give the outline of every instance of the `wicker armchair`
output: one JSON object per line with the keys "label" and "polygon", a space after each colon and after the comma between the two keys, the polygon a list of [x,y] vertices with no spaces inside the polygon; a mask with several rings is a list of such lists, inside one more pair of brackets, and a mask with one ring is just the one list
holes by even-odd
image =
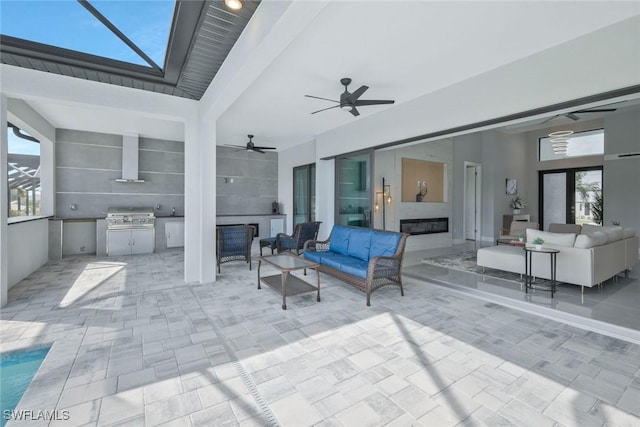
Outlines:
{"label": "wicker armchair", "polygon": [[293,251],[298,255],[302,252],[305,242],[309,240],[314,240],[317,238],[319,227],[322,221],[317,221],[313,222],[307,222],[296,224],[293,235],[288,235],[284,233],[278,233],[276,237],[276,246],[278,252],[289,251]]}
{"label": "wicker armchair", "polygon": [[249,265],[251,271],[251,248],[253,237],[255,233],[255,227],[248,225],[239,225],[237,226],[225,226],[217,227],[216,232],[217,251],[216,254],[218,269],[218,273],[220,273],[220,265],[223,263],[236,260],[245,260]]}

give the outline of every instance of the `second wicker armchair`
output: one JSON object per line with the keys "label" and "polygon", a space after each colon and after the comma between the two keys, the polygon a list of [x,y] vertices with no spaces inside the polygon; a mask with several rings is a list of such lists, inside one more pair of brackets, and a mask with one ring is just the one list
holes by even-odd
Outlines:
{"label": "second wicker armchair", "polygon": [[302,252],[304,243],[309,240],[316,240],[321,221],[317,221],[313,222],[306,222],[297,224],[292,235],[288,235],[284,233],[278,233],[276,237],[276,246],[278,252],[289,251],[295,252],[298,256]]}

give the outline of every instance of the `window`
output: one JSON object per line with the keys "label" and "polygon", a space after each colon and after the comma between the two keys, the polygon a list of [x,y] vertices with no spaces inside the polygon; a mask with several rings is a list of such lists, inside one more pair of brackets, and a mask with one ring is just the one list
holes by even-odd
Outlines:
{"label": "window", "polygon": [[600,155],[604,155],[604,130],[602,129],[588,131],[575,133],[570,136],[566,154],[558,154],[554,153],[551,140],[551,137],[543,137],[539,139],[539,157],[540,161],[554,160],[572,157],[578,157]]}
{"label": "window", "polygon": [[12,124],[8,122],[8,165],[7,169],[8,177],[9,208],[8,217],[21,216],[33,216],[40,215],[40,202],[41,198],[40,185],[40,144],[38,140]]}
{"label": "window", "polygon": [[570,224],[601,224],[603,216],[602,192],[603,186],[603,167],[597,167],[568,169],[562,170],[540,171],[540,176],[541,202],[539,216],[544,230],[548,230],[549,224],[553,223]]}

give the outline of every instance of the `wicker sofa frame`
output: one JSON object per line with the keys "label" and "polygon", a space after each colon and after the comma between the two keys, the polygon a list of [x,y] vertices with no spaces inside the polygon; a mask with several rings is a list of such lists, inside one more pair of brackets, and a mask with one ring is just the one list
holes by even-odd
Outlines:
{"label": "wicker sofa frame", "polygon": [[[378,256],[374,257],[369,260],[368,268],[366,280],[323,264],[319,265],[319,271],[331,275],[365,293],[366,295],[366,305],[370,306],[370,298],[372,292],[382,287],[392,285],[400,287],[401,296],[404,296],[401,273],[402,264],[406,242],[410,234],[383,231],[389,233],[401,234],[397,247],[393,256]],[[331,236],[326,240],[322,241],[314,240],[307,241],[304,246],[304,251],[315,251],[319,252],[328,251],[330,246]],[[350,228],[359,228],[357,227],[347,227]],[[374,230],[379,232],[383,230]]]}
{"label": "wicker sofa frame", "polygon": [[248,225],[239,225],[235,226],[220,226],[216,228],[216,253],[218,272],[220,274],[220,265],[223,263],[236,260],[245,260],[249,265],[249,270],[251,270],[251,248],[253,239],[255,232],[255,227]]}

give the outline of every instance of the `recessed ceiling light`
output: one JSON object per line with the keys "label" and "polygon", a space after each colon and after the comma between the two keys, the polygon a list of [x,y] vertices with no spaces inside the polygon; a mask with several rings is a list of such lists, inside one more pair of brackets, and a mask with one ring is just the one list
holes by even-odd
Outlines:
{"label": "recessed ceiling light", "polygon": [[241,9],[243,5],[242,4],[241,0],[224,0],[225,5],[231,9],[236,10],[237,10]]}

